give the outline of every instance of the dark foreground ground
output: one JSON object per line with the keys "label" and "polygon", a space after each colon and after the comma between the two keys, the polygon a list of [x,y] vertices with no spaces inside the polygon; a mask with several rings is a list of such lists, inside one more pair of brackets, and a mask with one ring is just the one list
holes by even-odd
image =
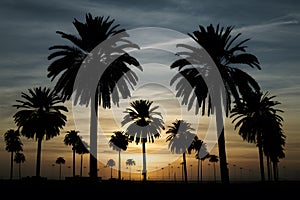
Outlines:
{"label": "dark foreground ground", "polygon": [[10,198],[14,199],[22,197],[25,198],[53,199],[76,198],[76,199],[91,198],[102,199],[100,198],[113,199],[121,198],[124,199],[130,199],[134,198],[141,199],[148,198],[189,199],[195,198],[198,194],[200,199],[201,198],[211,197],[212,199],[229,197],[232,199],[268,199],[272,197],[281,198],[288,198],[299,199],[300,191],[300,181],[256,182],[245,182],[224,184],[220,183],[196,183],[168,182],[162,182],[150,181],[144,182],[122,181],[102,181],[80,180],[9,180],[0,180],[0,193],[10,200]]}

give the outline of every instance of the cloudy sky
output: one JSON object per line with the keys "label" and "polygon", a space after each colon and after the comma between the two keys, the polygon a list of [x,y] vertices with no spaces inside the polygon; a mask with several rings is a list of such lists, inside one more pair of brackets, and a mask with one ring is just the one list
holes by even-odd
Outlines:
{"label": "cloudy sky", "polygon": [[[85,21],[85,14],[89,12],[94,16],[111,16],[120,27],[135,33],[137,28],[145,30],[149,27],[167,30],[161,32],[161,41],[156,40],[156,46],[152,42],[155,38],[154,28],[150,32],[144,31],[143,44],[152,47],[156,47],[156,51],[146,50],[135,53],[150,70],[145,70],[146,76],[140,79],[145,82],[140,83],[139,88],[133,97],[157,98],[157,102],[161,103],[165,116],[177,115],[168,111],[168,103],[163,104],[165,99],[177,101],[171,88],[166,86],[169,74],[168,65],[172,58],[172,52],[165,51],[165,47],[158,46],[170,39],[186,39],[186,34],[198,30],[199,25],[209,25],[234,26],[233,34],[242,33],[241,39],[249,38],[247,50],[257,56],[263,70],[246,69],[259,83],[262,89],[276,95],[276,99],[282,103],[279,108],[284,110],[284,130],[287,137],[286,156],[280,163],[280,167],[291,173],[284,172],[284,177],[299,179],[300,159],[299,113],[300,89],[300,61],[299,57],[300,31],[300,2],[295,0],[275,1],[260,1],[256,0],[246,1],[228,1],[224,2],[212,0],[181,0],[140,1],[130,0],[121,1],[111,0],[72,0],[64,1],[54,0],[50,1],[28,0],[1,0],[0,5],[0,89],[0,130],[2,134],[10,128],[16,128],[12,117],[16,110],[12,107],[16,99],[20,99],[20,94],[30,88],[38,86],[53,85],[47,77],[47,68],[51,62],[46,59],[50,53],[48,49],[51,45],[66,43],[55,32],[59,30],[67,33],[76,34],[75,29],[72,23],[75,18],[81,21]],[[251,169],[258,166],[257,151],[254,145],[245,144],[229,124],[231,120],[227,119],[228,162]],[[60,154],[51,155],[53,148],[59,149],[61,154],[71,163],[71,155],[70,148],[61,144],[64,134],[50,142],[46,142],[43,147],[43,166],[50,166]],[[28,158],[24,165],[24,175],[34,175],[36,141],[28,141],[24,138],[24,153]],[[0,141],[1,146],[0,178],[7,178],[9,174],[9,153],[5,151],[5,144],[1,136]],[[76,127],[72,119],[80,116],[70,115],[68,125],[64,131]],[[117,108],[107,115],[114,114],[114,120],[119,121]],[[45,170],[41,172],[43,176],[56,176],[49,173]],[[108,120],[106,115],[103,115],[103,120]],[[150,169],[154,171],[155,167],[149,165]],[[121,105],[121,109],[125,107],[125,103]],[[200,120],[192,117],[191,120]],[[179,109],[177,114],[183,112]],[[68,105],[71,111],[72,106]]]}

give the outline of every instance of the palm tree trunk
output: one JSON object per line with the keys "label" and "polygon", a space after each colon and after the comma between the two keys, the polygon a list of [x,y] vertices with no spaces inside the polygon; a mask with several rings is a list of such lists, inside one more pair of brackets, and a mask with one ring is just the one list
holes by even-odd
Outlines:
{"label": "palm tree trunk", "polygon": [[[261,144],[261,142],[258,142],[257,147],[258,145],[259,157],[260,167],[261,177],[261,181],[265,181],[264,165],[263,160],[263,152]],[[260,140],[259,137],[258,140]]]}
{"label": "palm tree trunk", "polygon": [[200,168],[201,174],[200,181],[202,184],[203,176],[203,170],[202,163],[203,165],[202,161],[203,162],[200,158]]}
{"label": "palm tree trunk", "polygon": [[186,160],[186,155],[184,151],[183,156],[183,162],[184,172],[184,176],[185,180],[184,178],[185,183],[189,182],[187,180],[187,173]]}
{"label": "palm tree trunk", "polygon": [[61,180],[61,165],[60,163],[59,170],[59,180]]}
{"label": "palm tree trunk", "polygon": [[73,162],[72,160],[73,164],[73,177],[75,177],[75,148],[73,151]]}
{"label": "palm tree trunk", "polygon": [[19,179],[21,179],[21,161],[19,164]]}
{"label": "palm tree trunk", "polygon": [[270,162],[270,158],[267,154],[267,167],[268,181],[272,180],[271,179],[271,169]]}
{"label": "palm tree trunk", "polygon": [[218,144],[219,154],[220,166],[221,182],[225,184],[229,183],[229,173],[227,165],[226,151],[225,144],[225,140],[224,127],[222,110],[221,106],[221,102],[220,97],[216,97],[216,98],[218,102],[216,102],[216,119],[217,133],[221,133],[220,134],[218,137]]}
{"label": "palm tree trunk", "polygon": [[83,154],[81,154],[80,168],[80,177],[82,177],[82,173],[83,169],[82,170],[83,165],[82,167],[83,163]]}
{"label": "palm tree trunk", "polygon": [[14,152],[11,152],[11,156],[10,165],[10,180],[12,180],[13,176],[13,158]]}
{"label": "palm tree trunk", "polygon": [[146,150],[145,145],[146,141],[145,143],[145,138],[142,138],[142,147],[143,161],[143,169],[142,171],[143,181],[146,181],[146,175],[147,177],[146,173],[147,175],[146,166]]}
{"label": "palm tree trunk", "polygon": [[121,180],[121,150],[119,150],[119,157],[118,170],[118,179]]}
{"label": "palm tree trunk", "polygon": [[36,177],[40,177],[40,172],[41,156],[41,150],[42,138],[38,138],[37,154],[36,165]]}
{"label": "palm tree trunk", "polygon": [[198,159],[198,170],[197,181],[199,184],[200,176],[200,159]]}
{"label": "palm tree trunk", "polygon": [[98,178],[97,177],[97,128],[98,124],[97,120],[98,112],[98,96],[97,91],[95,97],[96,98],[91,98],[91,102],[90,106],[91,110],[90,117],[90,157],[90,177],[94,179]]}

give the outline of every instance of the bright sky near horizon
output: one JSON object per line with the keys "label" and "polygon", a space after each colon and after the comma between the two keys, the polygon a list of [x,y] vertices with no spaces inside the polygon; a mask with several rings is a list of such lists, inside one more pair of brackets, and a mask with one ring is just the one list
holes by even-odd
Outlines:
{"label": "bright sky near horizon", "polygon": [[[65,40],[55,33],[58,30],[72,34],[77,34],[72,23],[74,18],[84,22],[85,14],[89,12],[94,16],[111,16],[119,26],[130,31],[140,28],[154,27],[167,29],[181,37],[198,29],[198,25],[220,24],[222,26],[235,26],[233,34],[242,33],[241,39],[249,38],[247,50],[257,56],[260,62],[262,70],[248,68],[244,69],[255,78],[264,91],[268,91],[282,103],[278,108],[284,110],[284,132],[287,137],[285,149],[286,157],[280,161],[279,165],[282,179],[300,179],[300,137],[299,133],[300,71],[299,49],[300,39],[300,1],[260,1],[256,0],[246,1],[237,1],[232,0],[224,2],[212,0],[187,0],[179,1],[173,0],[145,1],[127,0],[123,1],[107,0],[96,1],[92,0],[48,1],[29,0],[21,1],[11,1],[5,0],[0,2],[0,71],[0,132],[4,134],[9,128],[16,128],[12,116],[17,110],[11,106],[21,97],[21,92],[25,92],[30,88],[40,86],[54,86],[47,77],[47,68],[51,62],[46,59],[50,52],[49,47],[56,44],[65,44]],[[145,30],[144,44],[157,49],[146,49],[142,51],[132,52],[141,61],[144,71],[137,72],[140,80],[132,95],[132,99],[122,100],[119,107],[114,106],[109,110],[101,109],[99,122],[103,130],[103,136],[108,140],[100,140],[99,157],[101,162],[99,172],[100,176],[109,177],[109,171],[102,166],[109,158],[113,158],[117,163],[117,152],[105,147],[110,136],[115,129],[119,129],[118,125],[130,100],[141,98],[148,98],[153,100],[163,114],[166,125],[170,125],[176,117],[187,117],[194,127],[198,130],[197,134],[203,139],[207,133],[211,118],[193,115],[194,111],[189,112],[180,104],[180,100],[175,97],[173,87],[169,86],[169,81],[175,72],[169,69],[169,64],[176,58],[169,52],[164,50],[170,43],[150,43],[156,37]],[[52,165],[58,156],[63,156],[66,160],[64,176],[71,175],[72,157],[71,148],[63,144],[63,138],[67,130],[78,128],[82,135],[88,134],[88,121],[77,123],[86,119],[83,112],[76,110],[81,108],[71,106],[71,102],[65,102],[69,109],[67,126],[62,130],[61,135],[49,141],[44,141],[42,148],[42,166],[41,175],[51,178],[58,178],[58,170],[54,170]],[[232,177],[242,178],[242,170],[249,175],[253,172],[254,180],[259,180],[258,169],[258,152],[254,144],[249,144],[241,138],[233,128],[231,121],[228,117],[225,121],[225,127],[227,158]],[[180,174],[181,155],[174,155],[167,151],[164,131],[161,137],[152,144],[147,144],[147,166],[150,176],[157,177],[166,176],[167,172],[162,170],[171,164],[174,173]],[[22,137],[26,161],[22,166],[22,176],[34,176],[35,172],[36,150],[37,142]],[[133,143],[128,147],[128,151],[123,152],[124,173],[129,170],[125,164],[126,158],[134,158],[137,165],[132,167],[132,172],[137,173],[141,168],[141,146]],[[10,154],[5,149],[4,137],[0,137],[0,178],[9,178]],[[189,155],[188,164],[195,167],[197,162],[193,155]],[[84,155],[85,174],[88,170],[88,156]],[[161,34],[162,41],[175,36]],[[193,177],[197,177],[196,168],[190,167]],[[18,177],[17,165],[15,166],[14,177]],[[78,155],[76,169],[79,169],[79,163],[80,157]],[[211,167],[207,161],[205,165],[207,171]],[[217,154],[217,150],[214,146],[212,153]],[[239,173],[235,171],[238,166]]]}

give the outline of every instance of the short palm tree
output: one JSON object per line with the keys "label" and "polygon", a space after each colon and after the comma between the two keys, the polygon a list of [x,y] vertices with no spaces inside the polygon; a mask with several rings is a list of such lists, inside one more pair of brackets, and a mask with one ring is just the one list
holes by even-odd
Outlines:
{"label": "short palm tree", "polygon": [[249,93],[248,98],[246,98],[238,105],[236,104],[232,111],[231,118],[233,119],[231,123],[235,123],[235,129],[238,129],[238,133],[243,139],[250,143],[255,143],[258,148],[259,154],[259,158],[261,177],[262,182],[265,180],[264,165],[263,158],[264,144],[269,146],[265,148],[270,148],[271,145],[269,143],[277,137],[281,133],[280,130],[281,123],[283,119],[277,112],[284,112],[281,110],[274,107],[281,103],[277,101],[273,101],[274,96],[269,96],[269,92],[259,92],[255,93]]}
{"label": "short palm tree", "polygon": [[172,153],[181,154],[182,154],[183,162],[182,161],[183,166],[184,178],[185,183],[187,183],[187,172],[186,157],[186,153],[190,152],[192,149],[192,144],[195,139],[196,135],[196,134],[190,132],[195,130],[196,129],[192,128],[191,124],[183,120],[180,120],[176,119],[172,124],[171,126],[168,126],[168,131],[167,129],[166,134],[169,134],[166,139],[166,142],[169,142],[168,147]]}
{"label": "short palm tree", "polygon": [[143,181],[146,181],[147,174],[146,161],[146,143],[149,142],[153,143],[155,138],[159,138],[161,130],[164,130],[164,123],[163,118],[160,112],[156,111],[160,106],[151,107],[153,102],[148,100],[141,99],[130,102],[131,107],[127,108],[125,112],[126,114],[123,119],[121,123],[122,126],[129,124],[126,131],[129,135],[129,141],[135,141],[136,144],[142,143],[143,167],[142,171]]}
{"label": "short palm tree", "polygon": [[19,129],[21,134],[26,137],[37,140],[37,144],[36,177],[40,177],[41,152],[42,144],[42,140],[49,140],[54,137],[60,135],[60,130],[65,126],[67,119],[66,115],[64,115],[61,111],[68,112],[68,110],[65,106],[61,105],[62,101],[60,97],[52,89],[45,87],[36,87],[28,90],[29,94],[22,92],[23,100],[17,100],[18,105],[14,105],[17,109],[21,109],[14,114],[14,120]]}
{"label": "short palm tree", "polygon": [[126,166],[129,166],[129,180],[131,180],[131,166],[132,166],[136,165],[135,161],[132,159],[127,159],[126,162]]}
{"label": "short palm tree", "polygon": [[4,139],[6,143],[6,151],[10,152],[11,153],[10,166],[10,179],[14,178],[13,177],[13,165],[14,153],[16,153],[22,151],[23,151],[23,143],[22,143],[20,138],[20,134],[19,130],[9,129],[4,134]]}
{"label": "short palm tree", "polygon": [[25,162],[26,160],[25,156],[24,154],[20,152],[16,152],[14,159],[14,160],[19,166],[19,171],[18,169],[19,173],[19,179],[21,179],[21,164]]}
{"label": "short palm tree", "polygon": [[[85,22],[81,22],[75,19],[73,23],[79,36],[58,31],[57,32],[61,37],[70,41],[73,45],[54,45],[49,48],[52,52],[48,57],[49,61],[55,59],[48,67],[48,76],[52,82],[55,78],[59,77],[54,89],[62,94],[63,100],[69,100],[74,92],[74,104],[86,105],[87,107],[90,103],[91,114],[90,125],[90,176],[94,178],[97,177],[97,126],[98,106],[102,105],[103,108],[111,108],[111,101],[117,106],[119,102],[119,94],[124,98],[130,97],[130,91],[128,87],[136,85],[137,79],[137,75],[129,68],[129,64],[142,69],[136,59],[124,51],[125,47],[134,48],[139,48],[127,39],[128,35],[124,29],[119,29],[120,24],[114,24],[115,20],[109,17],[99,16],[93,17],[91,13],[86,13]],[[86,61],[90,58],[93,60],[98,60],[98,63]],[[98,48],[100,44],[104,44]],[[101,56],[98,59],[97,55]]]}
{"label": "short palm tree", "polygon": [[196,115],[201,110],[202,115],[207,114],[215,114],[217,123],[218,146],[220,162],[221,179],[223,183],[229,183],[229,174],[227,164],[224,129],[223,114],[222,105],[227,117],[230,110],[232,98],[238,103],[241,97],[245,96],[248,92],[253,90],[258,91],[260,87],[256,81],[248,74],[241,69],[244,65],[254,68],[260,69],[259,62],[256,56],[245,51],[247,47],[245,44],[249,39],[238,41],[237,40],[241,34],[232,35],[233,26],[224,27],[216,26],[215,28],[212,24],[206,27],[199,25],[200,29],[188,34],[200,47],[191,46],[184,44],[178,44],[178,47],[182,47],[188,50],[184,52],[177,52],[180,58],[171,64],[171,69],[178,68],[178,73],[173,78],[170,83],[172,85],[177,81],[176,89],[177,91],[177,96],[183,98],[182,104],[187,105],[190,110],[196,101]]}
{"label": "short palm tree", "polygon": [[83,155],[89,153],[88,146],[88,144],[84,141],[83,141],[81,137],[80,138],[75,147],[75,150],[78,155],[79,153],[81,158],[80,163],[80,177],[82,177],[82,173],[83,169],[82,170],[83,164]]}
{"label": "short palm tree", "polygon": [[110,167],[111,170],[110,173],[111,171],[110,175],[110,179],[112,179],[113,178],[112,173],[112,169],[115,165],[115,161],[113,159],[109,159],[107,162],[106,166],[109,167]]}
{"label": "short palm tree", "polygon": [[76,166],[75,161],[76,149],[76,145],[79,143],[80,139],[79,134],[78,136],[79,132],[80,131],[75,130],[71,130],[67,131],[67,133],[64,138],[64,143],[65,145],[72,146],[73,163],[73,177],[75,177],[75,166]]}
{"label": "short palm tree", "polygon": [[201,181],[202,184],[203,173],[202,166],[202,162],[209,157],[210,154],[207,151],[206,144],[200,139],[196,136],[192,144],[192,147],[195,152],[196,150],[196,154],[195,157],[198,161],[198,183],[200,179]]}
{"label": "short palm tree", "polygon": [[109,141],[109,146],[114,150],[118,151],[118,155],[119,159],[118,164],[118,180],[121,180],[121,150],[126,151],[129,143],[129,135],[123,131],[114,131],[113,133],[115,134],[111,135],[111,139]]}
{"label": "short palm tree", "polygon": [[214,178],[215,183],[216,181],[216,170],[215,165],[219,160],[218,156],[214,155],[211,154],[209,157],[209,162],[212,162],[213,164],[213,168]]}
{"label": "short palm tree", "polygon": [[65,164],[65,159],[62,157],[58,157],[56,160],[56,164],[60,165],[59,166],[59,180],[61,180],[62,174],[62,164]]}

